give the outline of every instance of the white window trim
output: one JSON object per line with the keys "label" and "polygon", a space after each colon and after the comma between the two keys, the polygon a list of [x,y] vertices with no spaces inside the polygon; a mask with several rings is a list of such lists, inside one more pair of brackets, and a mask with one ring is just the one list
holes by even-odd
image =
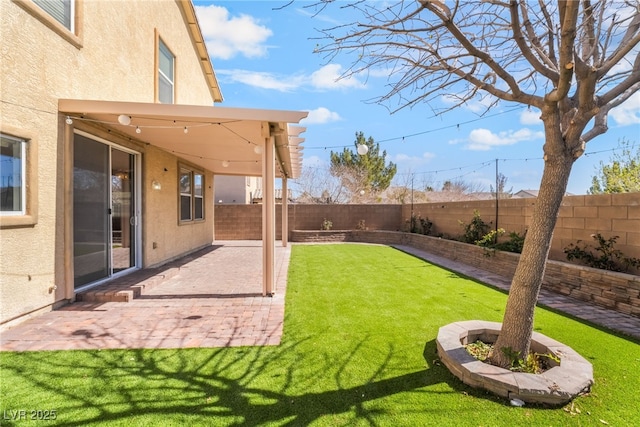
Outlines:
{"label": "white window trim", "polygon": [[[45,8],[43,6],[32,0],[36,6],[40,8],[47,14],[65,28],[72,33],[75,33],[75,0],[69,0],[69,6],[70,4],[69,12],[70,14],[68,18],[69,20],[69,28],[62,22],[61,22],[54,16]],[[59,0],[57,1],[63,2],[63,0]],[[50,1],[52,0],[47,0]]]}
{"label": "white window trim", "polygon": [[[171,50],[161,38],[158,39],[158,74],[170,84],[171,88],[171,104],[175,104],[175,66],[176,58]],[[171,64],[173,79],[170,79],[161,68],[160,63],[161,63],[160,58],[164,55],[162,50],[166,50],[171,57]],[[160,102],[160,80],[158,80],[158,99]]]}
{"label": "white window trim", "polygon": [[4,211],[0,211],[0,216],[23,216],[27,214],[27,193],[26,189],[28,176],[27,175],[27,151],[26,147],[27,141],[21,138],[18,138],[3,134],[1,134],[2,138],[8,139],[20,143],[20,170],[21,174],[20,195],[20,210]]}
{"label": "white window trim", "polygon": [[[181,164],[179,167],[178,182],[178,218],[179,224],[191,224],[205,221],[206,213],[206,196],[205,185],[206,177],[204,172],[186,165]],[[189,219],[182,219],[182,196],[188,196],[190,201],[190,215]],[[189,193],[183,192],[180,186],[180,176],[184,173],[189,173],[190,181],[190,189]],[[202,195],[197,195],[195,185],[196,179],[196,175],[202,176]],[[198,199],[202,200],[202,216],[198,218],[196,215],[196,200]]]}

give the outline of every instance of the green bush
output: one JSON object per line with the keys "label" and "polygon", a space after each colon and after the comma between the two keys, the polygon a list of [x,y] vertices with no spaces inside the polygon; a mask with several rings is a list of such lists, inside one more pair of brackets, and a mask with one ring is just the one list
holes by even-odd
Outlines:
{"label": "green bush", "polygon": [[461,241],[467,243],[477,244],[477,242],[482,240],[489,231],[489,224],[485,223],[481,218],[478,210],[474,210],[474,214],[473,218],[470,223],[467,224],[461,221],[458,221],[462,227],[464,231],[461,237]]}
{"label": "green bush", "polygon": [[571,243],[563,250],[569,261],[579,260],[590,267],[606,270],[622,272],[628,271],[630,267],[640,267],[640,259],[631,257],[626,257],[619,249],[613,248],[620,236],[613,236],[606,239],[599,233],[590,236],[597,242],[597,246],[593,248],[588,245],[580,245],[583,240],[577,240],[576,244]]}
{"label": "green bush", "polygon": [[428,217],[423,218],[419,215],[413,214],[412,215],[409,221],[409,232],[413,233],[426,235],[430,235],[433,226],[433,222],[428,219]]}

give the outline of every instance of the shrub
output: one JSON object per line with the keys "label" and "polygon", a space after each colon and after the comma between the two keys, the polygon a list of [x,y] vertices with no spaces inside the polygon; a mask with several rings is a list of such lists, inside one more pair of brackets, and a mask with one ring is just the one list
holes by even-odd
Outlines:
{"label": "shrub", "polygon": [[509,240],[507,241],[495,244],[494,248],[498,250],[506,251],[516,253],[521,253],[524,243],[526,235],[526,230],[523,236],[516,232],[509,232]]}
{"label": "shrub", "polygon": [[464,231],[461,237],[461,241],[468,243],[476,244],[478,241],[482,240],[489,230],[489,225],[482,220],[478,210],[474,210],[474,214],[473,218],[469,224],[459,221]]}
{"label": "shrub", "polygon": [[331,230],[333,225],[331,220],[328,220],[325,218],[322,223],[321,226],[321,230]]}
{"label": "shrub", "polygon": [[495,250],[517,253],[521,253],[526,234],[520,235],[516,232],[510,232],[508,241],[497,243],[497,238],[501,236],[505,233],[505,229],[499,228],[499,229],[491,231],[484,236],[480,240],[476,241],[476,245],[492,250],[487,252],[486,255],[491,256]]}
{"label": "shrub", "polygon": [[413,214],[412,215],[409,221],[409,232],[419,234],[428,235],[431,233],[433,222],[428,219],[428,217],[423,218],[419,215]]}
{"label": "shrub", "polygon": [[614,246],[619,236],[613,236],[607,239],[598,233],[590,236],[597,242],[597,246],[593,248],[588,245],[580,245],[582,241],[578,239],[575,245],[572,243],[565,247],[564,251],[569,261],[575,260],[579,260],[590,267],[612,271],[626,271],[631,267],[640,267],[640,259],[625,256],[619,249],[615,249]]}

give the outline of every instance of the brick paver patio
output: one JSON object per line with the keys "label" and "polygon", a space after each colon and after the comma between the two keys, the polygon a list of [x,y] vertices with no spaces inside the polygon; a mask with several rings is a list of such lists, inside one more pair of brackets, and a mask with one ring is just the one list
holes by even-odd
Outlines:
{"label": "brick paver patio", "polygon": [[[286,281],[291,247],[283,248],[280,243],[276,244],[276,294],[272,297],[262,297],[262,250],[260,241],[225,241],[157,269],[141,270],[100,287],[84,296],[87,301],[80,301],[30,319],[0,334],[0,351],[66,350],[71,349],[220,347],[251,345],[276,345],[280,343],[283,327]],[[640,339],[640,319],[543,290],[540,295],[540,303],[576,317]],[[502,289],[508,289],[509,282],[502,277],[406,246],[396,248]]]}
{"label": "brick paver patio", "polygon": [[222,242],[158,269],[139,271],[100,287],[93,293],[109,301],[118,300],[117,295],[135,294],[135,298],[120,300],[126,302],[102,302],[80,301],[32,318],[0,334],[0,350],[16,351],[86,349],[220,347],[250,345],[276,345],[280,343],[284,314],[284,301],[290,249],[276,244],[276,294],[272,297],[262,297],[262,250],[260,241]]}

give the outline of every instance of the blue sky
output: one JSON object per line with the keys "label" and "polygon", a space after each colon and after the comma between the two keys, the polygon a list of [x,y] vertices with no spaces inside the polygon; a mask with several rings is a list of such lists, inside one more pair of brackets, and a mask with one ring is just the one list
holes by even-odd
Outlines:
{"label": "blue sky", "polygon": [[[507,186],[514,190],[538,188],[543,168],[542,159],[543,130],[538,111],[513,104],[502,104],[482,116],[483,109],[480,103],[459,108],[440,116],[435,116],[430,105],[423,104],[391,114],[385,107],[366,101],[385,94],[386,77],[373,74],[362,78],[337,79],[350,63],[348,58],[330,62],[314,52],[319,34],[316,29],[328,27],[344,22],[337,7],[313,17],[300,1],[279,10],[287,1],[195,1],[197,16],[225,99],[221,106],[309,111],[309,117],[302,124],[307,127],[304,137],[304,167],[328,168],[330,151],[341,151],[344,146],[352,148],[356,132],[361,131],[374,138],[387,153],[387,159],[398,165],[397,183],[406,182],[407,175],[414,174],[415,181],[440,188],[445,180],[463,180],[489,189],[489,185],[495,183],[495,159],[499,159],[498,170],[508,178]],[[640,93],[609,114],[609,131],[588,143],[585,155],[575,163],[567,191],[574,194],[586,194],[600,161],[610,161],[621,138],[640,144]]]}

